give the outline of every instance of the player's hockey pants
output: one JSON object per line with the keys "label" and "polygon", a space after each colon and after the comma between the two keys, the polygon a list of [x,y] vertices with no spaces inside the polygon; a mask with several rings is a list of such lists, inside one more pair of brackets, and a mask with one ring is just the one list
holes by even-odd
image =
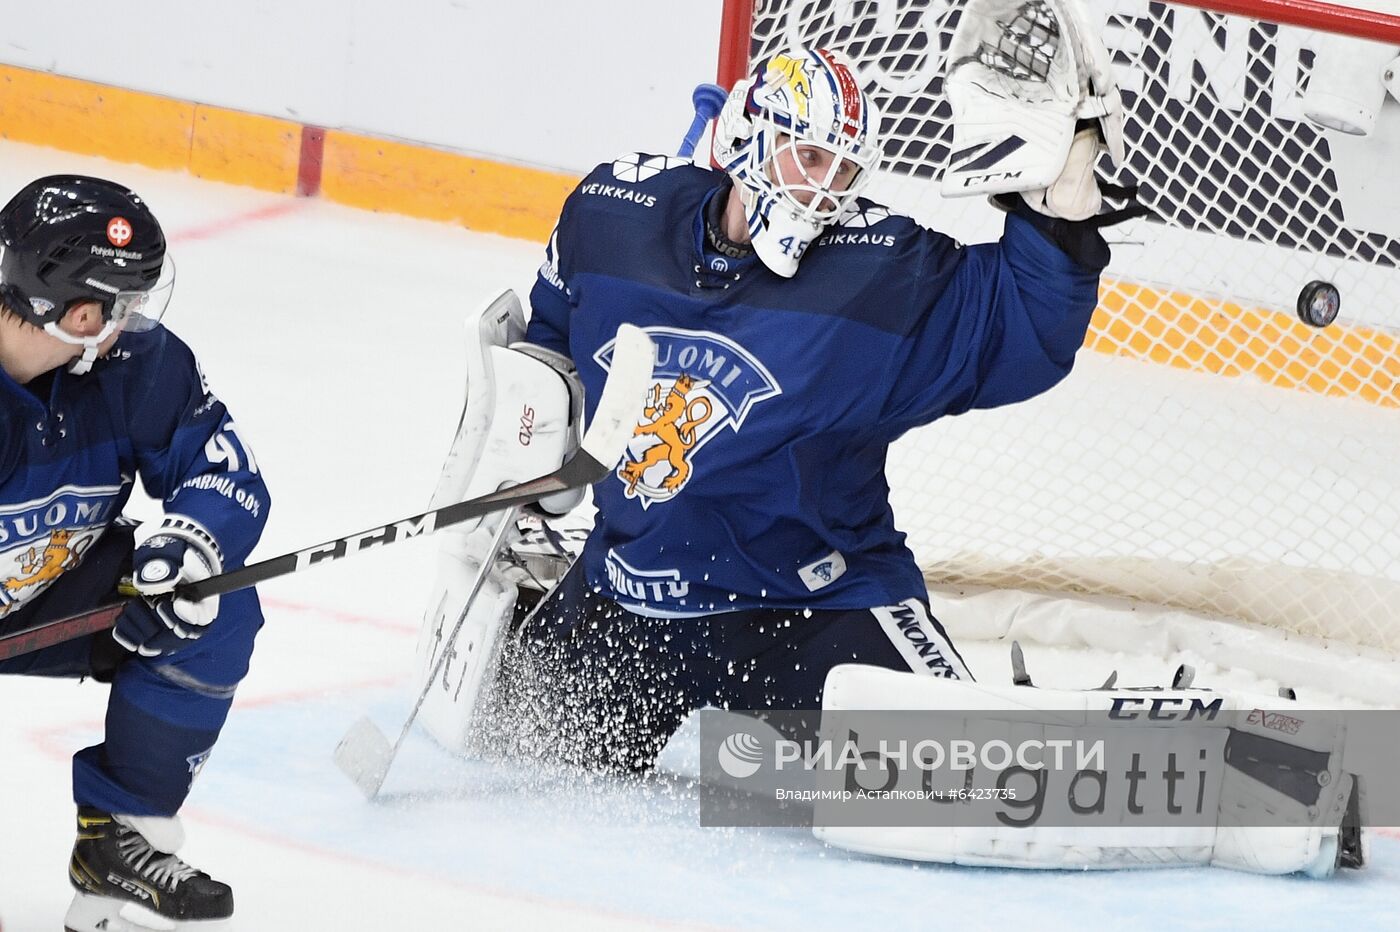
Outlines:
{"label": "player's hockey pants", "polygon": [[758,609],[690,618],[662,619],[638,616],[591,588],[577,563],[529,620],[506,659],[503,696],[520,731],[541,731],[547,746],[535,750],[587,766],[645,771],[687,714],[705,705],[739,710],[819,709],[825,676],[837,664],[857,663],[970,680],[967,667],[927,605],[917,600],[873,609],[814,610]]}
{"label": "player's hockey pants", "polygon": [[[254,590],[245,590],[220,597],[220,612],[202,637],[174,655],[147,659],[125,653],[107,631],[0,662],[0,674],[111,678],[104,742],[80,751],[74,756],[73,785],[75,802],[120,814],[169,816],[178,810],[225,723],[236,686],[246,674],[255,636],[264,619]],[[120,576],[129,572],[133,528],[118,525],[110,527],[77,566],[19,612],[0,620],[0,629],[11,630],[90,609],[111,595]]]}

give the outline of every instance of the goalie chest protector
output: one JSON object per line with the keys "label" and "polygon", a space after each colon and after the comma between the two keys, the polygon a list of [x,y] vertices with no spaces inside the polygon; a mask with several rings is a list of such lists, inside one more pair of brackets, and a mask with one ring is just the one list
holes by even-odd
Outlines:
{"label": "goalie chest protector", "polygon": [[1030,225],[1012,215],[1000,243],[965,247],[865,198],[813,243],[792,280],[774,275],[753,256],[722,255],[705,244],[705,207],[730,191],[726,175],[668,156],[638,154],[601,165],[582,181],[565,205],[531,296],[533,314],[526,339],[574,358],[591,404],[602,387],[617,326],[626,321],[644,328],[657,345],[657,361],[644,415],[620,468],[594,488],[600,518],[582,556],[590,582],[642,613],[686,615],[759,607],[860,608],[925,597],[923,578],[893,521],[883,472],[887,445],[907,430],[947,414],[1023,400],[1051,386],[1068,372],[1096,302],[1098,270],[1078,266]]}

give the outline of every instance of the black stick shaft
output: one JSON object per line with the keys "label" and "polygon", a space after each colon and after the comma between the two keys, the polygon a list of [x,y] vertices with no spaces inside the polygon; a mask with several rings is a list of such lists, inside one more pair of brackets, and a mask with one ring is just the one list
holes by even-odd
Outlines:
{"label": "black stick shaft", "polygon": [[531,481],[489,494],[276,557],[194,583],[177,587],[175,595],[195,601],[245,588],[322,563],[335,561],[354,553],[425,534],[518,504],[533,502],[551,494],[591,483],[607,473],[607,469],[581,450],[555,472]]}
{"label": "black stick shaft", "polygon": [[[536,479],[495,492],[270,559],[176,588],[177,597],[198,600],[242,589],[322,563],[336,561],[351,554],[431,532],[516,505],[531,503],[552,494],[589,485],[603,478],[610,469],[581,449],[556,471]],[[113,627],[127,600],[122,599],[79,614],[38,623],[0,636],[0,661]]]}

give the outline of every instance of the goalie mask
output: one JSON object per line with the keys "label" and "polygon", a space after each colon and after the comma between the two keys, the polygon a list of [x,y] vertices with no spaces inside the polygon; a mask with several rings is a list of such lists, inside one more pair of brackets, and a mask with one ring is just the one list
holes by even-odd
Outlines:
{"label": "goalie mask", "polygon": [[756,253],[767,267],[782,277],[793,277],[804,253],[821,232],[848,209],[879,165],[878,113],[848,61],[824,48],[777,53],[757,64],[752,76],[735,84],[719,116],[714,136],[714,159],[731,175],[745,207],[748,230]]}
{"label": "goalie mask", "polygon": [[[119,330],[150,330],[160,319],[173,289],[174,270],[159,223],[140,196],[122,186],[103,179],[74,175],[41,177],[18,192],[0,212],[0,298],[8,310],[61,341],[85,348],[68,368],[75,374],[88,372],[103,342]],[[102,324],[97,333],[80,337],[61,329],[60,322],[70,308],[88,300],[100,305]]]}

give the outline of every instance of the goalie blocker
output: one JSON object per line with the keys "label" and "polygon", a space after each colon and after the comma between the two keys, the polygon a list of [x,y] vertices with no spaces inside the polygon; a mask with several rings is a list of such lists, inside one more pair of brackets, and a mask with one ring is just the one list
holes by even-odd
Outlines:
{"label": "goalie blocker", "polygon": [[[997,825],[917,826],[850,826],[816,823],[815,835],[830,845],[867,854],[967,865],[1053,869],[1125,868],[1211,865],[1264,874],[1302,873],[1327,878],[1340,867],[1362,868],[1368,858],[1363,832],[1364,790],[1358,777],[1341,769],[1347,729],[1338,713],[1300,710],[1286,699],[1198,689],[1115,689],[1110,686],[1088,691],[1042,689],[1027,685],[1000,686],[919,676],[850,663],[833,669],[825,681],[822,713],[867,710],[964,710],[978,739],[1102,736],[1110,709],[1138,710],[1130,722],[1114,723],[1146,760],[1174,741],[1174,725],[1158,709],[1188,709],[1205,704],[1241,714],[1220,717],[1221,725],[1191,722],[1191,742],[1219,729],[1217,758],[1199,765],[1200,788],[1192,777],[1192,791],[1219,803],[1189,824],[1133,825],[1133,797],[1115,786],[1099,795],[1108,805],[1107,819],[1095,825],[1036,824],[1034,820],[997,820]],[[1284,717],[1296,730],[1279,730],[1270,720]]]}
{"label": "goalie blocker", "polygon": [[[521,341],[526,327],[521,303],[513,291],[505,290],[467,319],[465,338],[467,385],[463,412],[430,505],[434,508],[497,490],[528,477],[552,472],[578,448],[583,393],[568,359]],[[514,613],[520,578],[529,576],[502,558],[520,539],[513,508],[452,528],[442,533],[436,575],[420,632],[417,654],[418,683],[425,684],[444,650],[451,655],[423,702],[418,718],[430,735],[445,748],[459,752],[466,748],[478,699],[496,663],[497,641]],[[539,508],[554,515],[567,512],[583,498],[582,488],[541,500]]]}

